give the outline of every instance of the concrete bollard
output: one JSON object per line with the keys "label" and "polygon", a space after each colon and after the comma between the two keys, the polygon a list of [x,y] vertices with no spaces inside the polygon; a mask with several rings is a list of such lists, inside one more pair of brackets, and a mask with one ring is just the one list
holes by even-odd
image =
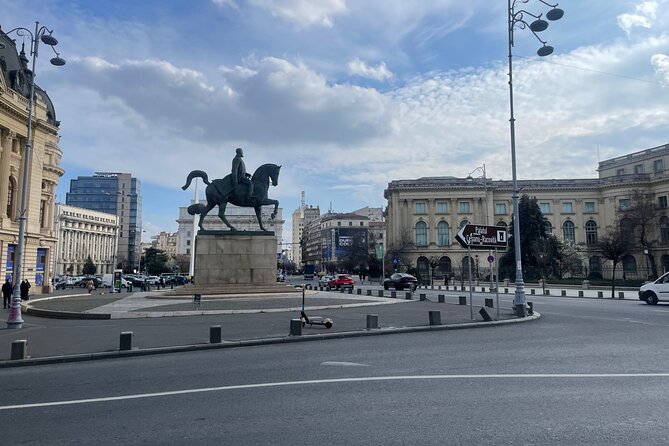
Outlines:
{"label": "concrete bollard", "polygon": [[213,325],[215,326],[210,326],[210,343],[221,343],[222,339],[221,330],[221,326],[219,325]]}
{"label": "concrete bollard", "polygon": [[579,290],[578,293],[578,297],[584,297],[584,292]]}
{"label": "concrete bollard", "polygon": [[618,294],[618,298],[620,299],[624,299],[624,292],[619,292]]}
{"label": "concrete bollard", "polygon": [[420,294],[419,295],[419,300],[421,301],[425,301],[427,300],[426,295],[427,294],[422,293]]}
{"label": "concrete bollard", "polygon": [[439,311],[429,311],[429,325],[441,325],[441,312]]}
{"label": "concrete bollard", "polygon": [[366,328],[369,329],[378,329],[378,315],[376,314],[367,314],[366,317]]}
{"label": "concrete bollard", "polygon": [[290,322],[290,336],[301,336],[302,332],[302,320],[300,319],[291,319]]}
{"label": "concrete bollard", "polygon": [[120,351],[131,350],[132,348],[132,344],[133,334],[132,330],[127,332],[121,332],[120,335],[119,349]]}
{"label": "concrete bollard", "polygon": [[546,289],[545,291],[544,289],[544,295],[550,295],[550,289]]}
{"label": "concrete bollard", "polygon": [[535,294],[535,289],[533,288],[531,289],[530,290],[530,294],[533,295]]}
{"label": "concrete bollard", "polygon": [[465,296],[459,296],[459,305],[467,305],[467,297]]}
{"label": "concrete bollard", "polygon": [[491,298],[485,298],[485,307],[492,308],[494,308],[493,299]]}
{"label": "concrete bollard", "polygon": [[392,298],[396,298],[397,296],[397,295],[396,291],[391,291],[390,296]]}
{"label": "concrete bollard", "polygon": [[405,300],[411,300],[412,298],[412,293],[408,292],[406,292],[405,295]]}
{"label": "concrete bollard", "polygon": [[27,340],[14,340],[11,345],[11,357],[10,355],[11,360],[19,360],[26,359],[27,355]]}
{"label": "concrete bollard", "polygon": [[357,294],[360,295],[362,294],[362,289],[358,288],[357,290]]}
{"label": "concrete bollard", "polygon": [[597,293],[597,297],[599,298],[603,298],[603,293],[602,291],[598,291]]}
{"label": "concrete bollard", "polygon": [[368,296],[372,296],[372,291],[373,290],[369,289],[367,290],[366,291],[366,295]]}
{"label": "concrete bollard", "polygon": [[561,290],[561,295],[562,297],[566,297],[566,290]]}
{"label": "concrete bollard", "polygon": [[484,320],[489,322],[493,320],[493,319],[489,314],[485,308],[486,307],[481,307],[480,311],[479,309],[479,314],[481,315]]}
{"label": "concrete bollard", "polygon": [[378,292],[378,297],[384,297],[384,291],[382,290],[377,290]]}
{"label": "concrete bollard", "polygon": [[441,303],[445,303],[445,295],[441,294],[439,294],[438,297],[438,302]]}
{"label": "concrete bollard", "polygon": [[508,294],[508,288],[504,288],[504,294]]}
{"label": "concrete bollard", "polygon": [[527,304],[529,308],[528,309],[528,315],[533,315],[533,302],[528,301]]}
{"label": "concrete bollard", "polygon": [[349,288],[347,292],[349,293],[347,294],[353,294],[353,288]]}

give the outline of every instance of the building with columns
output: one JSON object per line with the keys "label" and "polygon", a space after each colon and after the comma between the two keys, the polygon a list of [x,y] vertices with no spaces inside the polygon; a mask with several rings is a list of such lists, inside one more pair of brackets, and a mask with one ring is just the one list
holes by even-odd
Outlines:
{"label": "building with columns", "polygon": [[170,258],[176,258],[177,252],[178,232],[171,233],[163,231],[157,235],[153,237],[152,246],[166,253]]}
{"label": "building with columns", "polygon": [[28,279],[32,285],[31,293],[39,294],[50,290],[50,279],[53,275],[53,256],[57,241],[57,233],[54,227],[54,210],[56,187],[64,172],[60,165],[62,154],[59,144],[59,124],[52,101],[43,89],[35,84],[35,100],[33,108],[31,152],[27,171],[24,171],[24,158],[26,142],[28,115],[29,81],[32,75],[24,49],[18,51],[14,41],[0,30],[0,278],[13,278],[18,243],[19,221],[23,182],[27,177],[26,226],[22,278]]}
{"label": "building with columns", "polygon": [[[645,279],[649,274],[647,265],[655,263],[659,274],[669,270],[669,144],[599,162],[599,178],[578,179],[518,180],[518,187],[524,194],[537,199],[541,211],[548,221],[548,229],[563,242],[577,248],[582,258],[583,270],[593,273],[600,272],[606,278],[611,263],[593,251],[598,239],[609,228],[615,228],[619,221],[636,244],[633,252],[625,256],[618,274],[633,279]],[[388,202],[386,223],[387,247],[406,246],[404,257],[409,259],[410,266],[416,267],[423,278],[428,278],[430,258],[439,258],[439,265],[435,272],[435,278],[455,273],[467,263],[467,252],[455,241],[454,236],[461,227],[467,224],[510,226],[513,212],[512,181],[486,178],[425,177],[416,179],[391,181],[383,194]],[[649,246],[638,246],[640,228],[627,223],[620,211],[627,209],[637,193],[653,197],[657,210],[658,218],[647,223]],[[481,260],[471,262],[476,268],[487,269],[488,251],[475,253]]]}
{"label": "building with columns", "polygon": [[56,203],[56,219],[55,223],[59,236],[58,244],[56,249],[54,270],[56,275],[69,274],[77,275],[82,273],[83,268],[89,256],[97,267],[96,274],[114,273],[117,255],[119,222],[116,215]]}

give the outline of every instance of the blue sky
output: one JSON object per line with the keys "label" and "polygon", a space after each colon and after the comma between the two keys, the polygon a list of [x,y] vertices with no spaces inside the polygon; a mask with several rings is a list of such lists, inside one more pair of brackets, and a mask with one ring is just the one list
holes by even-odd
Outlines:
{"label": "blue sky", "polygon": [[[264,163],[283,164],[279,186],[270,190],[270,197],[280,200],[287,223],[283,238],[290,237],[290,217],[305,190],[307,203],[346,212],[365,206],[384,206],[383,191],[389,180],[447,175],[463,177],[485,162],[489,178],[511,179],[507,66],[506,1],[463,0],[281,0],[101,1],[33,0],[28,3],[0,0],[1,28],[32,27],[36,19],[54,30],[60,53],[69,62],[63,69],[49,66],[45,51],[39,59],[36,82],[51,95],[61,127],[64,175],[57,191],[60,199],[68,189],[69,179],[97,171],[129,171],[142,180],[145,239],[162,230],[175,231],[178,206],[187,205],[194,192],[179,189],[189,171],[200,168],[215,178],[229,173],[235,147],[244,147],[249,172]],[[598,160],[669,143],[669,0],[630,1],[570,0],[559,3],[566,15],[541,35],[556,49],[554,54],[541,60],[534,54],[540,45],[529,30],[515,30],[514,89],[519,179],[595,177]],[[520,5],[529,12],[544,13],[550,9],[537,0]]]}

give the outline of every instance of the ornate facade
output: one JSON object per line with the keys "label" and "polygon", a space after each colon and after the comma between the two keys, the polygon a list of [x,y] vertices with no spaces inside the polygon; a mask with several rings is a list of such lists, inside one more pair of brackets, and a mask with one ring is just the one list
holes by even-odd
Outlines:
{"label": "ornate facade", "polygon": [[54,210],[56,187],[64,172],[60,165],[62,156],[58,133],[59,125],[52,102],[44,90],[35,85],[35,100],[33,108],[31,149],[28,170],[24,171],[24,157],[27,131],[29,86],[32,75],[27,66],[28,62],[23,47],[19,53],[14,41],[0,31],[0,229],[0,276],[12,278],[17,247],[23,179],[27,177],[26,227],[22,277],[28,279],[32,284],[31,292],[37,294],[49,291],[50,279],[53,275],[53,257],[57,241],[57,233],[54,227]]}
{"label": "ornate facade", "polygon": [[[589,252],[588,248],[595,245],[599,236],[616,224],[619,212],[628,206],[635,192],[653,195],[661,215],[648,225],[651,243],[646,247],[639,246],[623,260],[623,270],[629,278],[645,278],[648,273],[647,262],[655,263],[659,274],[669,270],[669,212],[664,212],[669,195],[669,144],[604,161],[599,163],[599,178],[587,179],[519,180],[518,184],[521,194],[536,197],[542,212],[550,224],[550,229],[559,239],[582,249],[584,267],[592,272],[601,271],[607,261]],[[513,211],[512,194],[512,182],[485,178],[426,177],[412,180],[396,180],[389,183],[384,195],[388,202],[387,215],[387,247],[407,242],[406,256],[422,275],[427,278],[430,258],[440,258],[437,275],[452,272],[466,263],[467,252],[453,238],[464,224],[510,226]],[[472,253],[474,267],[481,270],[481,276],[487,273],[489,252]]]}

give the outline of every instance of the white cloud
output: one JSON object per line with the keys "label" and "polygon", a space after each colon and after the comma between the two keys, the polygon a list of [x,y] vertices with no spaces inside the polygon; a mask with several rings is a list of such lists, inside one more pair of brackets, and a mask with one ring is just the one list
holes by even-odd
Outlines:
{"label": "white cloud", "polygon": [[665,54],[656,54],[651,57],[651,63],[654,68],[656,72],[662,79],[665,84],[669,85],[669,57]]}
{"label": "white cloud", "polygon": [[635,13],[632,14],[628,13],[622,14],[617,17],[618,25],[629,35],[634,27],[652,28],[652,27],[657,16],[658,5],[658,1],[654,0],[648,0],[636,5],[635,8]]}
{"label": "white cloud", "polygon": [[345,0],[320,0],[316,1],[310,0],[249,0],[253,5],[268,10],[273,15],[297,24],[302,27],[319,26],[330,28],[333,26],[333,20],[334,16],[344,14],[347,10]]}
{"label": "white cloud", "polygon": [[387,69],[386,65],[383,61],[374,67],[367,65],[367,63],[357,58],[348,63],[347,67],[350,74],[381,81],[391,78],[394,74],[389,70]]}

